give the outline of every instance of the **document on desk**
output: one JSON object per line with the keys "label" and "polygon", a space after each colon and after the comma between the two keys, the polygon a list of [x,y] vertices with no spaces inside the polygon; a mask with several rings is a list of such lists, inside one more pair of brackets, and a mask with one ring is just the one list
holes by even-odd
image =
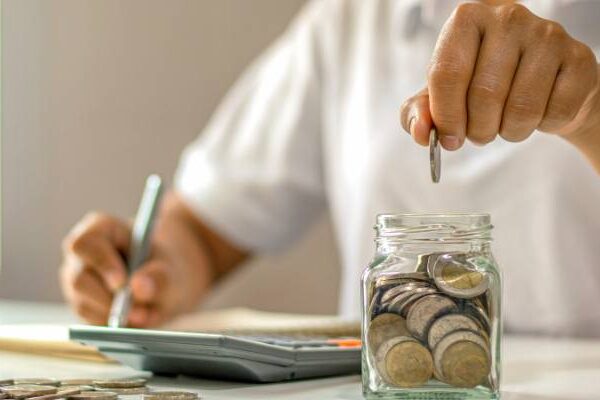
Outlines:
{"label": "document on desk", "polygon": [[[185,315],[161,327],[160,330],[249,335],[272,335],[345,337],[349,336],[360,337],[360,327],[358,322],[348,322],[333,316],[276,313],[260,311],[243,308],[233,308],[210,311],[205,311]],[[11,325],[0,325],[0,350],[52,356],[101,362],[112,362],[94,347],[70,341],[67,325],[37,324],[13,324]]]}

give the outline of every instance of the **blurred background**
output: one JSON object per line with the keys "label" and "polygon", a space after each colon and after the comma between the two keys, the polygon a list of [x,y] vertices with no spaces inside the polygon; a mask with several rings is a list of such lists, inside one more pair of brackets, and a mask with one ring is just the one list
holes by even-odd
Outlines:
{"label": "blurred background", "polygon": [[[150,172],[159,172],[170,184],[182,148],[199,134],[219,101],[243,69],[282,31],[305,0],[52,0],[2,0],[2,196],[2,269],[0,275],[0,298],[61,301],[57,272],[60,261],[60,242],[73,224],[89,210],[101,210],[123,217],[134,216],[145,178]],[[267,310],[319,313],[335,313],[337,306],[338,262],[329,224],[324,218],[296,245],[282,253],[255,260],[216,289],[205,307],[242,305]]]}

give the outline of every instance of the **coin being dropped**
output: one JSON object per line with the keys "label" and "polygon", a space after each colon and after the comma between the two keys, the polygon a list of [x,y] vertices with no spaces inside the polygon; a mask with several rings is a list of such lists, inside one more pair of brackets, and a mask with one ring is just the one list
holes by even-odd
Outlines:
{"label": "coin being dropped", "polygon": [[437,130],[433,127],[430,131],[429,144],[430,166],[431,178],[434,183],[438,183],[440,179],[441,173],[441,152]]}
{"label": "coin being dropped", "polygon": [[483,332],[481,325],[472,318],[463,314],[448,314],[441,317],[434,322],[429,329],[428,338],[428,344],[431,349],[434,349],[443,337],[452,332],[460,330],[467,330],[482,334]]}
{"label": "coin being dropped", "polygon": [[93,384],[98,387],[105,388],[135,388],[145,386],[148,380],[141,378],[137,378],[135,379],[128,379],[106,380],[97,380],[93,381]]}
{"label": "coin being dropped", "polygon": [[103,392],[93,391],[87,392],[81,392],[80,394],[72,395],[67,397],[68,400],[118,400],[118,394],[114,392],[102,391]]}
{"label": "coin being dropped", "polygon": [[434,364],[436,371],[436,375],[442,378],[444,382],[456,387],[471,388],[481,384],[488,375],[491,368],[491,360],[488,342],[483,338],[475,333],[470,331],[457,331],[447,335],[439,342],[434,351]]}
{"label": "coin being dropped", "polygon": [[143,399],[146,400],[195,400],[199,398],[198,394],[193,392],[177,391],[160,391],[158,392],[153,392],[148,394],[144,394]]}
{"label": "coin being dropped", "polygon": [[432,375],[433,371],[433,361],[429,350],[422,345],[416,340],[410,337],[395,337],[383,343],[378,350],[376,356],[376,366],[383,380],[392,385],[400,387],[417,387],[426,383]]}
{"label": "coin being dropped", "polygon": [[59,386],[59,381],[53,379],[41,378],[17,378],[19,379],[14,379],[14,384],[17,385],[34,385],[55,386]]}
{"label": "coin being dropped", "polygon": [[488,274],[475,269],[467,263],[463,263],[452,255],[445,254],[439,257],[435,263],[433,270],[433,274],[436,285],[440,290],[452,296],[459,298],[468,299],[473,298],[482,294],[489,288],[490,282]]}
{"label": "coin being dropped", "polygon": [[422,341],[426,341],[427,331],[431,325],[438,317],[459,310],[453,300],[443,295],[432,294],[423,297],[418,300],[411,306],[407,316],[407,327],[413,336]]}
{"label": "coin being dropped", "polygon": [[49,394],[53,394],[57,392],[57,388],[53,386],[43,385],[24,384],[22,385],[13,385],[1,387],[0,390],[5,393],[11,398],[23,398],[41,396]]}
{"label": "coin being dropped", "polygon": [[401,336],[408,336],[409,334],[406,325],[405,319],[398,315],[391,313],[384,313],[379,315],[370,322],[367,333],[368,337],[368,341],[371,351],[375,353],[380,345],[384,342],[394,337]]}

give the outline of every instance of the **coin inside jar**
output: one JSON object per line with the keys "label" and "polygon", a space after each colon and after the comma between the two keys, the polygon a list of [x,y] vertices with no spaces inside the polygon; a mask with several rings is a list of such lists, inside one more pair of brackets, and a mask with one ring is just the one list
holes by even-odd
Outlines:
{"label": "coin inside jar", "polygon": [[399,336],[407,336],[408,332],[405,319],[398,315],[391,313],[383,313],[374,318],[370,323],[367,332],[369,345],[373,352],[376,352],[379,346],[384,342],[392,338]]}
{"label": "coin inside jar", "polygon": [[489,288],[490,283],[488,274],[474,269],[469,263],[465,262],[460,258],[451,254],[445,254],[438,257],[433,267],[433,276],[436,286],[442,291],[449,295],[459,298],[468,299],[473,298],[482,294]]}
{"label": "coin inside jar", "polygon": [[434,350],[434,364],[436,371],[436,376],[440,377],[444,382],[456,387],[471,388],[481,384],[484,379],[488,376],[491,366],[491,359],[488,342],[482,337],[471,331],[455,331],[442,338]]}
{"label": "coin inside jar", "polygon": [[410,333],[416,338],[422,341],[426,340],[427,331],[433,322],[439,317],[446,314],[457,311],[458,309],[454,301],[448,297],[443,295],[433,294],[422,297],[411,306],[407,316],[407,326]]}
{"label": "coin inside jar", "polygon": [[433,373],[433,361],[429,350],[412,337],[395,337],[383,343],[378,350],[376,356],[376,364],[381,376],[383,380],[392,385],[400,387],[417,387],[423,385],[429,380]]}
{"label": "coin inside jar", "polygon": [[472,318],[463,314],[448,314],[437,319],[431,326],[428,333],[428,344],[431,349],[434,349],[442,338],[448,334],[455,331],[464,330],[472,331],[476,333],[483,333],[482,326]]}

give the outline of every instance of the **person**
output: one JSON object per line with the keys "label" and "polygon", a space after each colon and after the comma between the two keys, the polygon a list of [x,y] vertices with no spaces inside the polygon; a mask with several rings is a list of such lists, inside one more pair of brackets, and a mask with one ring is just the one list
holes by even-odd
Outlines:
{"label": "person", "polygon": [[[216,282],[251,256],[285,246],[295,240],[325,209],[332,217],[342,261],[340,313],[352,319],[360,316],[359,285],[361,271],[373,255],[372,228],[376,214],[386,212],[489,211],[495,223],[495,253],[504,272],[505,326],[508,331],[562,335],[600,335],[600,267],[600,208],[600,103],[598,65],[594,51],[600,47],[600,2],[580,0],[484,1],[464,3],[447,0],[320,0],[310,2],[285,32],[247,71],[227,96],[201,136],[184,151],[173,191],[166,196],[156,228],[150,258],[130,280],[135,302],[128,321],[132,327],[152,327],[196,306]],[[102,213],[89,213],[64,239],[61,278],[64,295],[81,317],[93,324],[105,324],[113,292],[126,281],[122,255],[128,251],[130,224]],[[436,185],[429,180],[428,151],[414,144],[426,145],[432,124],[436,125],[444,151],[442,181]]]}

